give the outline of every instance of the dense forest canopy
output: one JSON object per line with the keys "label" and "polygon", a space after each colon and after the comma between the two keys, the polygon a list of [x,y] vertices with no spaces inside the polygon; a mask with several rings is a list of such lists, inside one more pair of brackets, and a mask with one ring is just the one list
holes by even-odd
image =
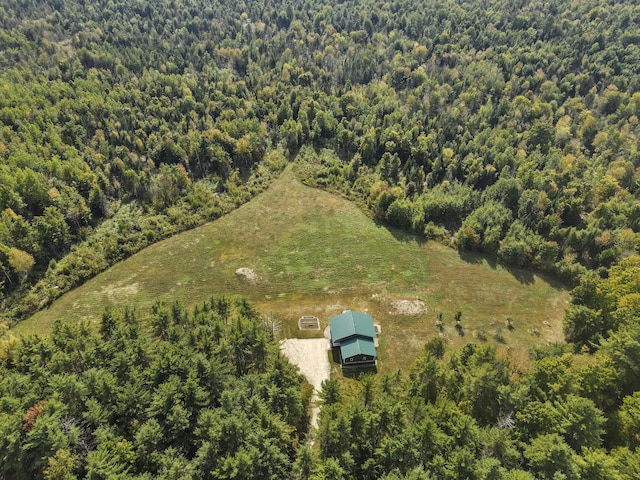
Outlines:
{"label": "dense forest canopy", "polygon": [[1,0],[0,5],[0,269],[7,318],[17,319],[47,304],[63,292],[155,240],[223,214],[265,187],[284,164],[277,153],[284,151],[292,161],[300,148],[331,148],[340,154],[339,162],[315,162],[306,182],[345,193],[387,223],[465,249],[484,251],[507,263],[552,271],[575,283],[586,269],[605,268],[640,249],[638,118],[640,114],[640,9],[633,1],[466,1],[224,2],[199,0],[155,1]]}
{"label": "dense forest canopy", "polygon": [[[532,351],[529,365],[518,365],[489,345],[470,345],[452,352],[436,338],[409,372],[362,378],[348,388],[335,378],[323,384],[320,421],[313,448],[306,447],[311,388],[278,353],[268,326],[246,300],[215,297],[191,310],[180,304],[154,306],[151,312],[105,312],[99,326],[57,324],[51,337],[16,340],[3,329],[0,333],[0,479],[98,479],[315,478],[640,479],[640,152],[640,7],[634,1],[489,0],[291,1],[141,0],[0,0],[0,297],[2,318],[12,323],[51,302],[62,293],[154,241],[224,214],[263,190],[288,162],[298,162],[306,183],[343,194],[389,225],[460,248],[485,252],[505,263],[551,271],[576,285],[564,324],[567,342]],[[331,148],[338,156],[317,153]]]}
{"label": "dense forest canopy", "polygon": [[0,478],[13,480],[43,478],[49,479],[200,478],[285,478],[291,470],[297,446],[307,427],[306,411],[311,391],[293,366],[280,355],[267,327],[250,304],[243,300],[232,301],[224,297],[215,297],[189,312],[179,303],[169,306],[157,304],[153,310],[150,333],[142,328],[134,311],[104,313],[97,332],[85,324],[75,326],[59,323],[48,340],[35,337],[23,341],[2,359],[0,385]]}

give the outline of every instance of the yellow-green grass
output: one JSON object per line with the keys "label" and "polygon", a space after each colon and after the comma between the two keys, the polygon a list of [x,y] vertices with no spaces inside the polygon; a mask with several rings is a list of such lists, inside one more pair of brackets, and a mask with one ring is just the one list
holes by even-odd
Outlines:
{"label": "yellow-green grass", "polygon": [[[173,302],[176,298],[191,306],[218,294],[247,296],[265,316],[272,314],[281,325],[280,335],[284,337],[322,336],[322,331],[298,331],[297,320],[301,315],[316,315],[325,328],[329,318],[347,308],[370,312],[382,328],[379,352],[379,370],[386,371],[407,367],[421,351],[425,341],[441,335],[455,348],[468,342],[490,342],[505,346],[505,350],[522,353],[532,346],[562,340],[561,319],[568,300],[566,288],[537,274],[522,270],[508,270],[479,256],[464,255],[435,242],[423,242],[375,223],[351,202],[321,190],[309,188],[298,182],[292,169],[288,169],[266,192],[223,218],[156,244],[118,264],[62,297],[49,308],[18,324],[14,329],[17,334],[48,333],[56,319],[73,322],[84,320],[97,323],[104,308],[131,305],[144,314],[155,300]],[[393,315],[391,305],[395,300],[423,300],[429,311],[418,315]],[[242,267],[251,268],[260,276],[259,283],[251,284],[236,275],[236,270]],[[461,310],[464,336],[458,335],[453,317]],[[444,331],[440,332],[435,323],[439,312],[443,313]],[[513,331],[506,328],[505,321],[508,316],[513,318]],[[500,343],[494,339],[497,330],[504,336]]]}

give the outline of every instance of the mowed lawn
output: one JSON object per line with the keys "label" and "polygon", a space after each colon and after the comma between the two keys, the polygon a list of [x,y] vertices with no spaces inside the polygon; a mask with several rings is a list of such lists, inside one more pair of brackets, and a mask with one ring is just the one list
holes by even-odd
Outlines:
{"label": "mowed lawn", "polygon": [[[302,185],[289,168],[266,192],[223,218],[156,244],[118,264],[62,297],[49,308],[20,323],[13,330],[20,335],[49,332],[55,320],[98,322],[103,308],[133,306],[144,315],[156,300],[172,303],[176,298],[190,306],[219,294],[247,296],[264,313],[278,321],[282,338],[320,336],[322,332],[298,331],[297,320],[301,315],[317,315],[324,329],[330,316],[351,309],[369,312],[381,326],[379,369],[386,371],[408,366],[429,339],[440,336],[455,348],[468,342],[492,342],[514,355],[522,356],[531,346],[562,340],[562,316],[568,301],[567,289],[536,274],[523,270],[508,270],[479,256],[465,255],[434,242],[423,242],[375,223],[352,203],[338,196]],[[393,303],[400,300],[422,300],[429,310],[416,315],[394,315]],[[252,285],[234,272],[243,267],[253,269],[261,279]],[[454,327],[454,314],[462,311],[463,336]],[[442,331],[435,326],[438,312],[443,314],[444,327]],[[506,317],[513,317],[513,329],[506,329]]]}

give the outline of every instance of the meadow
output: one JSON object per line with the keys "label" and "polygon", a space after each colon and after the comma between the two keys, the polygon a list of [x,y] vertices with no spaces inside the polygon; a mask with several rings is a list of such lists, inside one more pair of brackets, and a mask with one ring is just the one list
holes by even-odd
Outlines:
{"label": "meadow", "polygon": [[[144,315],[155,301],[173,302],[178,299],[188,305],[194,305],[214,295],[244,295],[266,316],[273,317],[279,327],[277,336],[285,338],[322,336],[323,331],[298,331],[297,320],[301,315],[314,315],[320,318],[323,330],[331,316],[347,309],[366,311],[381,325],[379,369],[385,371],[406,367],[421,352],[425,341],[441,335],[454,349],[468,342],[491,342],[518,361],[525,361],[527,348],[562,340],[562,317],[569,298],[567,290],[557,281],[531,271],[507,268],[479,255],[458,252],[445,246],[392,230],[373,221],[354,204],[336,195],[305,186],[296,179],[294,168],[288,168],[267,191],[223,218],[155,244],[118,264],[62,297],[48,308],[21,322],[12,330],[19,335],[50,333],[54,320],[97,323],[105,307],[120,308],[133,306]],[[417,314],[398,311],[395,304],[419,301],[424,308]],[[235,273],[238,268],[250,268],[259,279],[253,283]],[[461,312],[461,329],[455,329],[454,315]],[[443,327],[435,326],[440,313]],[[506,328],[509,317],[513,328]]]}

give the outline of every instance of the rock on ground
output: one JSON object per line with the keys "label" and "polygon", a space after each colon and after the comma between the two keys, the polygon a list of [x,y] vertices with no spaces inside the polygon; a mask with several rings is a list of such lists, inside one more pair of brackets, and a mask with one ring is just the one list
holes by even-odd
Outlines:
{"label": "rock on ground", "polygon": [[256,284],[260,282],[260,278],[255,271],[250,268],[243,267],[238,269],[234,272],[239,278],[251,284]]}

